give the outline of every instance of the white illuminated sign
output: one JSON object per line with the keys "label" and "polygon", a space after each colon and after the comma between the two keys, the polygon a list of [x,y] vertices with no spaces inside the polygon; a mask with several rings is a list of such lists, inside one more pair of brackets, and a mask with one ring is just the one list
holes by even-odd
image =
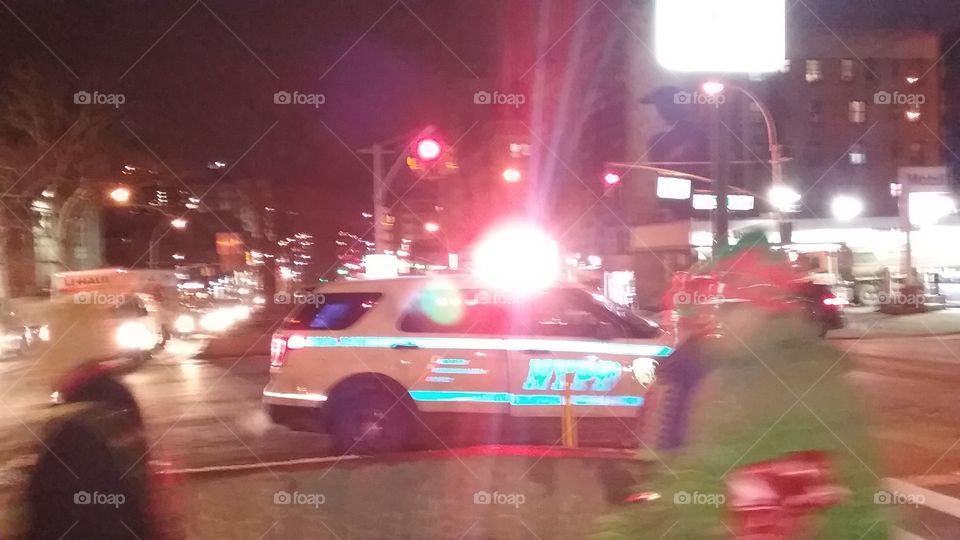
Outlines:
{"label": "white illuminated sign", "polygon": [[658,198],[683,200],[691,198],[691,180],[684,178],[660,176],[657,180],[657,194]]}
{"label": "white illuminated sign", "polygon": [[[740,194],[733,194],[727,196],[728,205],[728,209],[732,211],[745,211],[752,210],[755,204],[755,200],[753,196]],[[692,201],[694,209],[701,210],[714,210],[717,206],[717,200],[716,195],[704,193],[693,194]]]}
{"label": "white illuminated sign", "polygon": [[657,0],[655,19],[655,49],[658,62],[668,70],[683,72],[731,73],[763,73],[779,71],[783,67],[785,58],[785,0]]}
{"label": "white illuminated sign", "polygon": [[368,279],[381,279],[397,277],[399,272],[400,265],[397,256],[391,254],[373,253],[368,254],[364,257],[365,267],[365,277]]}

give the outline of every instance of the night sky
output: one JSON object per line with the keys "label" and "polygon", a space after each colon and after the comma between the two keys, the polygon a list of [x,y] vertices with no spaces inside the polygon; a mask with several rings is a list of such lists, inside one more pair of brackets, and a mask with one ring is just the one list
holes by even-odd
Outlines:
{"label": "night sky", "polygon": [[[502,66],[505,24],[515,6],[533,4],[532,0],[494,1],[487,0],[319,1],[77,1],[69,2],[0,0],[0,87],[5,83],[8,68],[18,62],[35,66],[43,75],[62,80],[66,88],[124,93],[127,101],[116,114],[137,137],[128,139],[127,147],[104,149],[118,160],[144,149],[136,138],[175,170],[218,159],[237,166],[231,174],[264,176],[276,183],[278,197],[304,216],[304,229],[325,236],[369,207],[370,174],[349,151],[452,115],[449,89],[455,81],[496,78]],[[960,8],[954,0],[860,1],[788,1],[790,25],[862,28],[932,28],[948,34],[945,49],[960,35]],[[271,97],[278,90],[324,93],[327,102],[320,107],[277,107]],[[611,9],[618,10],[619,0],[606,0]],[[575,2],[586,10],[593,2]],[[537,28],[530,27],[531,45]]]}

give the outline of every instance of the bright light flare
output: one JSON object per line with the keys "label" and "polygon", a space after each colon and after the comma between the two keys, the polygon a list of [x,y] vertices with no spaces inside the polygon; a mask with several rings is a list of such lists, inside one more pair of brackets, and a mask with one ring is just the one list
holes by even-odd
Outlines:
{"label": "bright light flare", "polygon": [[233,325],[235,321],[233,310],[229,308],[220,308],[206,313],[200,318],[199,325],[205,332],[217,333],[226,331],[229,327]]}
{"label": "bright light flare", "polygon": [[551,237],[534,225],[523,223],[514,223],[501,226],[484,236],[476,246],[473,253],[473,265],[475,274],[490,288],[501,289],[514,293],[531,293],[550,285],[560,277],[560,259],[557,244]]}
{"label": "bright light flare", "polygon": [[174,328],[178,334],[190,334],[196,329],[196,320],[191,314],[182,314],[174,321]]}
{"label": "bright light flare", "polygon": [[908,208],[910,223],[916,226],[928,226],[936,224],[942,218],[957,211],[955,202],[948,194],[936,192],[914,192],[909,194],[909,206]]}
{"label": "bright light flare", "polygon": [[788,212],[795,211],[798,203],[801,199],[801,195],[793,189],[787,186],[774,186],[769,193],[769,201],[776,209],[782,212]]}
{"label": "bright light flare", "polygon": [[655,7],[655,49],[658,62],[670,71],[713,73],[757,73],[776,72],[782,68],[786,54],[786,2],[782,0],[657,0]]}
{"label": "bright light flare", "polygon": [[863,211],[864,207],[863,203],[859,198],[847,195],[839,195],[833,199],[831,206],[832,214],[838,219],[842,221],[849,221],[859,216]]}
{"label": "bright light flare", "polygon": [[151,350],[157,343],[157,336],[142,321],[126,321],[117,328],[115,337],[116,343],[120,348],[125,350],[144,351]]}
{"label": "bright light flare", "polygon": [[510,183],[516,183],[520,181],[522,177],[521,173],[518,169],[510,167],[505,169],[502,173],[502,177],[505,182]]}
{"label": "bright light flare", "polygon": [[620,174],[613,172],[609,172],[604,175],[604,182],[608,185],[614,185],[620,182],[621,178]]}
{"label": "bright light flare", "polygon": [[435,233],[439,231],[441,227],[438,223],[434,222],[428,222],[424,224],[424,230],[427,232],[431,233]]}
{"label": "bright light flare", "polygon": [[110,192],[110,198],[119,203],[125,203],[129,201],[131,196],[131,192],[129,188],[122,186],[116,188]]}
{"label": "bright light flare", "polygon": [[178,229],[182,229],[186,228],[187,224],[187,220],[182,218],[176,218],[170,221],[171,226]]}
{"label": "bright light flare", "polygon": [[250,306],[244,305],[236,305],[231,309],[231,313],[235,320],[240,321],[249,319],[251,315],[251,310]]}
{"label": "bright light flare", "polygon": [[715,81],[709,81],[702,84],[701,88],[705,94],[712,96],[719,95],[724,91],[725,87],[723,83]]}
{"label": "bright light flare", "polygon": [[437,159],[440,155],[441,151],[441,144],[435,139],[429,138],[425,138],[418,141],[416,147],[416,155],[422,160],[429,161]]}

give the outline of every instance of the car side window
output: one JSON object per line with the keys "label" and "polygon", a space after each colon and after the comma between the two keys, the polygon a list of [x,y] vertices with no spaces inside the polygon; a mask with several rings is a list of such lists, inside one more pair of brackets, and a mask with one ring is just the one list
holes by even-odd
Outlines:
{"label": "car side window", "polygon": [[605,339],[622,335],[622,328],[609,317],[603,316],[602,310],[586,295],[577,290],[551,289],[533,297],[516,307],[513,319],[512,334],[539,336],[576,337],[595,339]]}
{"label": "car side window", "polygon": [[333,293],[329,294],[313,294],[303,297],[309,299],[284,322],[283,328],[291,329],[334,330],[343,330],[354,324],[366,313],[375,306],[381,295],[377,293]]}
{"label": "car side window", "polygon": [[504,306],[491,301],[492,296],[481,290],[451,289],[439,290],[427,290],[416,296],[401,316],[399,324],[400,331],[414,333],[486,334],[501,335],[507,330],[508,313]]}

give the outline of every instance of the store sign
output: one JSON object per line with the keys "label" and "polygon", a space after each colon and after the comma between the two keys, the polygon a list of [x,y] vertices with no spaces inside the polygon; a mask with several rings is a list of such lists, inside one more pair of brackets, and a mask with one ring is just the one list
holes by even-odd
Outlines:
{"label": "store sign", "polygon": [[726,73],[763,73],[779,71],[783,68],[785,58],[786,10],[784,0],[657,0],[655,6],[655,49],[658,62],[668,70],[683,72]]}
{"label": "store sign", "polygon": [[947,167],[938,166],[940,167],[900,167],[898,170],[898,181],[906,191],[916,192],[921,191],[944,192],[949,191],[949,180]]}
{"label": "store sign", "polygon": [[691,180],[686,178],[663,176],[658,176],[656,189],[658,198],[683,200],[691,198]]}
{"label": "store sign", "polygon": [[[727,197],[729,211],[746,211],[753,210],[755,205],[755,199],[752,195],[732,194]],[[717,207],[717,198],[715,194],[701,193],[693,194],[692,203],[695,210],[715,210]]]}

